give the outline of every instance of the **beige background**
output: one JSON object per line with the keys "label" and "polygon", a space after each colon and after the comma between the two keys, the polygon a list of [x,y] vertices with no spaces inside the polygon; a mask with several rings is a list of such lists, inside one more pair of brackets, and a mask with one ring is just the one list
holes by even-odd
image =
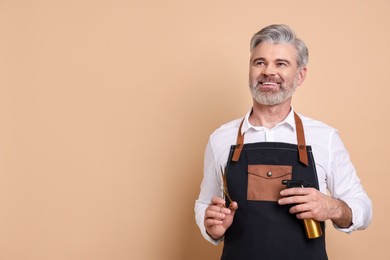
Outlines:
{"label": "beige background", "polygon": [[78,0],[56,1],[50,0],[22,1],[0,0],[0,260],[161,259],[165,260],[218,259],[221,249],[203,240],[194,221],[193,207],[202,177],[203,153],[209,134],[222,123],[244,115],[252,103],[247,84],[249,38],[262,27],[272,23],[290,24],[310,48],[309,75],[294,98],[294,106],[300,113],[322,120],[339,129],[366,189],[374,202],[374,217],[372,225],[365,231],[347,235],[336,231],[328,224],[327,243],[330,259],[389,259],[389,194],[390,173],[385,165],[389,158],[389,118],[390,0],[351,1],[232,1],[228,0],[200,1],[169,0],[163,1]]}

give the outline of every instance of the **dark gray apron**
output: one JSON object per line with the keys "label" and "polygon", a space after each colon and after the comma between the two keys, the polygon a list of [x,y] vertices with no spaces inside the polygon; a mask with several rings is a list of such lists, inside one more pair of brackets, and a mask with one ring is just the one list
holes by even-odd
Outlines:
{"label": "dark gray apron", "polygon": [[[233,223],[225,234],[224,245],[221,259],[226,260],[289,259],[306,260],[318,260],[327,259],[325,244],[325,235],[314,239],[306,238],[302,220],[296,218],[295,214],[289,214],[290,205],[281,206],[276,202],[280,197],[279,192],[286,187],[281,184],[281,180],[288,179],[299,180],[311,183],[311,187],[319,189],[314,160],[310,145],[306,147],[302,123],[298,115],[294,114],[297,132],[297,145],[277,142],[264,142],[244,144],[244,137],[241,133],[241,123],[237,139],[237,144],[231,147],[226,173],[228,191],[232,200],[236,201],[239,207],[235,214]],[[324,223],[320,223],[324,234]]]}

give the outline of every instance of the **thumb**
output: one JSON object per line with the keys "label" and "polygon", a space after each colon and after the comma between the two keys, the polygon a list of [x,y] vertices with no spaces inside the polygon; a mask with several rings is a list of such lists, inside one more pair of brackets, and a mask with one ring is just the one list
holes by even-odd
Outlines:
{"label": "thumb", "polygon": [[237,202],[233,201],[235,202],[230,203],[229,208],[230,209],[232,214],[234,214],[237,209],[238,209],[238,205]]}

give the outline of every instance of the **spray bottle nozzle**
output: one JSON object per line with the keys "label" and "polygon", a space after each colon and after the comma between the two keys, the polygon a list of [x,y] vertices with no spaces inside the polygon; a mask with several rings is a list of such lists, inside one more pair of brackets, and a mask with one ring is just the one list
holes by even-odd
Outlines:
{"label": "spray bottle nozzle", "polygon": [[308,187],[312,186],[312,184],[308,182],[300,180],[282,180],[281,182],[282,184],[287,186],[287,188],[300,187]]}

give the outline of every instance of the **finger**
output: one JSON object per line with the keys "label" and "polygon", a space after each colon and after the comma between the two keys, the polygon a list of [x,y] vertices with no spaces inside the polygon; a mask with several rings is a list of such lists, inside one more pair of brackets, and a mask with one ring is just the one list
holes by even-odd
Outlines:
{"label": "finger", "polygon": [[227,203],[226,202],[223,198],[219,197],[213,197],[210,204],[212,205],[216,205],[223,206]]}
{"label": "finger", "polygon": [[296,214],[296,217],[299,219],[313,219],[313,215],[309,212],[304,212]]}
{"label": "finger", "polygon": [[205,215],[205,219],[210,219],[208,218],[215,219],[220,219],[220,220],[225,218],[226,214],[226,210],[227,210],[227,214],[231,213],[230,212],[230,210],[228,209],[216,206],[211,206],[206,210]]}
{"label": "finger", "polygon": [[298,205],[291,207],[289,210],[290,213],[293,214],[308,212],[310,211],[310,209],[309,205],[305,204],[298,204]]}
{"label": "finger", "polygon": [[299,204],[306,203],[308,202],[308,198],[306,196],[298,195],[299,196],[295,196],[285,197],[278,200],[279,205],[295,204]]}
{"label": "finger", "polygon": [[216,225],[222,225],[223,223],[223,221],[221,220],[215,219],[209,218],[211,219],[205,219],[204,224],[206,228],[209,227]]}
{"label": "finger", "polygon": [[310,190],[310,188],[289,188],[282,190],[280,193],[281,196],[288,196],[301,195],[305,195],[309,194]]}
{"label": "finger", "polygon": [[227,209],[223,206],[225,205],[209,205],[206,210],[207,212],[207,210],[215,212],[222,212],[227,214],[231,213],[225,210]]}

